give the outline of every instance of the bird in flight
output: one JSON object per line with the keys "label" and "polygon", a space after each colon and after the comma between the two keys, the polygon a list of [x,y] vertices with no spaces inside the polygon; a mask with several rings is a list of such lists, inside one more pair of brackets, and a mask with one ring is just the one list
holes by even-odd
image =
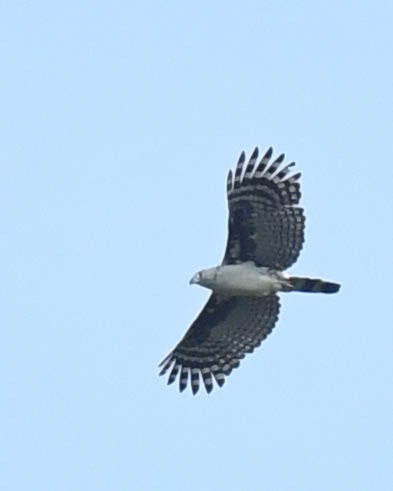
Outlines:
{"label": "bird in flight", "polygon": [[278,292],[336,293],[340,288],[339,284],[320,279],[292,276],[284,272],[297,260],[304,241],[305,216],[299,204],[301,194],[299,180],[301,174],[289,172],[295,163],[283,165],[284,153],[272,161],[272,147],[260,158],[256,147],[247,163],[245,153],[241,153],[234,172],[229,171],[227,179],[227,193],[229,213],[227,246],[221,265],[200,271],[189,281],[212,290],[209,300],[177,346],[160,364],[162,375],[169,371],[168,385],[173,383],[179,374],[179,388],[182,392],[190,381],[193,395],[199,391],[201,379],[208,394],[213,390],[213,379],[220,388],[224,383],[225,379],[247,354],[252,352],[271,332],[278,318],[280,306]]}

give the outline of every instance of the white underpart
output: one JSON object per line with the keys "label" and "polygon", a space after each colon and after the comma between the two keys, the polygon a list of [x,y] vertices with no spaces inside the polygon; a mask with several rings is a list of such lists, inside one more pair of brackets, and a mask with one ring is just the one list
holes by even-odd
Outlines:
{"label": "white underpart", "polygon": [[252,262],[248,262],[236,265],[225,265],[201,271],[199,274],[195,275],[192,282],[197,283],[211,289],[217,293],[235,296],[264,296],[282,290],[283,286],[287,285],[287,277],[283,274],[279,272],[269,272],[268,268],[258,267]]}

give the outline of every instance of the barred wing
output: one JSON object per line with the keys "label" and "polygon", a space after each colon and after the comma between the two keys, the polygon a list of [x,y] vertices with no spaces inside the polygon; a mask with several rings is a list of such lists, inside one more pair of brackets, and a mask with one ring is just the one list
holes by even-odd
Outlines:
{"label": "barred wing", "polygon": [[290,169],[295,163],[279,168],[285,158],[283,153],[271,164],[272,148],[269,149],[258,163],[258,151],[256,147],[244,171],[245,156],[244,151],[240,156],[234,175],[231,170],[228,175],[227,190],[229,211],[228,234],[228,241],[223,261],[224,265],[248,261],[254,261],[257,266],[265,266],[282,271],[290,267],[297,259],[304,241],[304,219],[303,209],[298,206],[301,194],[298,180],[301,174],[288,175]]}
{"label": "barred wing", "polygon": [[164,374],[169,370],[168,384],[173,383],[179,373],[179,388],[182,392],[187,386],[189,376],[191,381],[191,388],[194,395],[199,389],[201,376],[206,390],[209,394],[213,387],[213,377],[220,387],[225,383],[225,376],[229,375],[234,368],[238,367],[242,358],[260,345],[263,340],[272,330],[277,319],[280,306],[278,297],[276,294],[263,297],[225,297],[213,293],[202,311],[176,347],[161,363],[162,368],[160,375]]}

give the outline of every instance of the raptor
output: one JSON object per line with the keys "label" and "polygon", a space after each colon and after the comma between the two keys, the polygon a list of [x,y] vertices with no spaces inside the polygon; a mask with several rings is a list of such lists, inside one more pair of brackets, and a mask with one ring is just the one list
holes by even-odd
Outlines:
{"label": "raptor", "polygon": [[179,379],[179,388],[182,392],[190,382],[193,395],[199,391],[201,379],[208,394],[213,390],[213,379],[220,388],[232,370],[240,365],[240,360],[253,351],[271,332],[278,318],[280,306],[278,292],[336,293],[341,288],[338,283],[313,278],[292,276],[284,272],[295,263],[303,246],[305,221],[304,210],[299,205],[301,195],[299,181],[301,174],[290,172],[295,162],[284,165],[284,153],[272,160],[272,147],[260,158],[256,147],[247,163],[245,153],[241,153],[234,173],[229,171],[227,182],[227,193],[229,213],[227,246],[221,265],[200,271],[189,281],[212,290],[209,300],[177,346],[160,364],[162,375],[169,371],[168,385]]}

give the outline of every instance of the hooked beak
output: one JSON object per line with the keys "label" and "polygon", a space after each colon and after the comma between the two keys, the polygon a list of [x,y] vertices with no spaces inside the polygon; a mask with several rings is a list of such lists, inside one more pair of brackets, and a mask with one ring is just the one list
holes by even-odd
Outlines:
{"label": "hooked beak", "polygon": [[200,277],[199,273],[197,273],[190,279],[189,283],[190,285],[194,284],[198,284],[199,282],[199,275]]}

